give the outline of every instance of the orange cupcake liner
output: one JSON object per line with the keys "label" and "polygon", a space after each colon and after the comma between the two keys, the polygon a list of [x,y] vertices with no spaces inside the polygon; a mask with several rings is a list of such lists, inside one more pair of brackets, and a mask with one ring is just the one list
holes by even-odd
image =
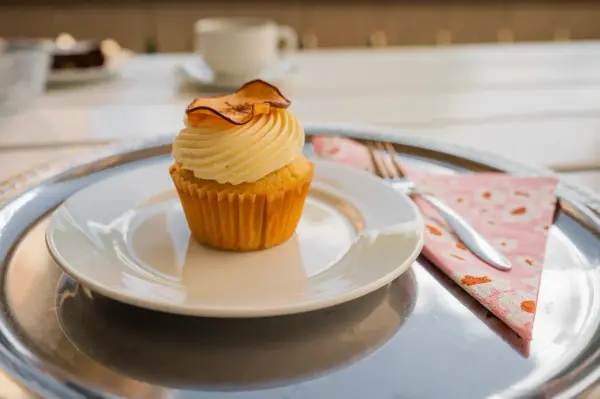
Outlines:
{"label": "orange cupcake liner", "polygon": [[177,167],[171,166],[170,173],[178,193],[191,233],[199,243],[215,248],[236,251],[250,251],[270,248],[280,244],[292,237],[301,217],[311,181],[311,176],[298,180],[288,188],[268,194],[243,192],[239,193],[232,189],[218,190],[213,187],[205,187],[182,177]]}

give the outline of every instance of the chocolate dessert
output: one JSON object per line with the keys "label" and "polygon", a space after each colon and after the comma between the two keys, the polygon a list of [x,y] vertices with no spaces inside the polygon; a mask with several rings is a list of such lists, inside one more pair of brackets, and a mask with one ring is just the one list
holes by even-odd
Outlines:
{"label": "chocolate dessert", "polygon": [[77,68],[77,69],[101,67],[105,64],[105,57],[98,42],[92,42],[86,41],[84,42],[78,42],[67,48],[63,48],[55,47],[53,50],[52,70],[70,69]]}

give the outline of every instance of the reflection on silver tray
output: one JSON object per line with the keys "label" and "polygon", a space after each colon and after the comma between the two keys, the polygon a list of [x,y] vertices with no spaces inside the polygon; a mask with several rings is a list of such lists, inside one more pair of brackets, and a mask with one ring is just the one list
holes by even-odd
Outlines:
{"label": "reflection on silver tray", "polygon": [[[0,335],[0,361],[5,369],[44,397],[70,398],[122,396],[136,398],[278,398],[293,397],[462,398],[534,396],[572,397],[593,384],[600,374],[599,344],[600,298],[600,226],[598,200],[584,192],[560,185],[561,210],[550,234],[533,339],[529,346],[514,341],[508,333],[435,269],[419,259],[412,271],[386,289],[332,310],[288,318],[237,321],[195,320],[143,311],[90,294],[63,276],[44,248],[45,214],[71,193],[132,163],[169,152],[170,136],[137,148],[112,153],[105,159],[72,169],[21,194],[0,211],[0,257],[2,264],[3,314]],[[384,139],[400,143],[398,149],[404,161],[414,167],[448,173],[495,169],[524,174],[539,174],[547,171],[523,167],[490,155],[414,139],[391,137],[388,130],[338,127],[312,127],[309,132],[345,133],[356,137]]]}
{"label": "reflection on silver tray", "polygon": [[[82,288],[69,278],[63,278],[59,284],[58,318],[66,337],[80,352],[106,366],[136,380],[169,387],[195,386],[210,390],[243,390],[286,385],[294,381],[312,379],[350,364],[381,345],[395,332],[410,313],[415,297],[414,275],[410,272],[387,287],[350,304],[344,304],[331,309],[290,316],[261,319],[228,319],[187,317],[145,310],[100,297]],[[110,383],[116,385],[133,382],[122,378]],[[133,352],[136,356],[123,356]]]}

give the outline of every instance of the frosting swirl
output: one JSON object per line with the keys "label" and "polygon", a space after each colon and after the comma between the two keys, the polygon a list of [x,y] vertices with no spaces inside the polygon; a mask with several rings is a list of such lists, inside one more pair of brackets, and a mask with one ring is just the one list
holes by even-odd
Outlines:
{"label": "frosting swirl", "polygon": [[290,163],[301,155],[305,139],[305,134],[296,117],[286,109],[272,108],[268,113],[257,116],[244,125],[234,125],[226,123],[202,123],[193,127],[186,116],[185,122],[186,126],[176,137],[173,146],[172,155],[182,168],[192,171],[195,177],[205,180],[214,180],[220,183],[229,183],[235,185],[243,183],[252,183]]}

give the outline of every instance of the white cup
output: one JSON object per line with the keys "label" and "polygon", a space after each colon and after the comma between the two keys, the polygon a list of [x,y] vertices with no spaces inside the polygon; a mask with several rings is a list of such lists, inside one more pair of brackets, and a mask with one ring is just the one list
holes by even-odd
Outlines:
{"label": "white cup", "polygon": [[254,18],[209,18],[198,20],[195,24],[195,51],[201,54],[204,60],[216,75],[233,76],[251,79],[256,78],[258,74],[276,62],[282,53],[289,53],[295,51],[298,41],[297,35],[292,27],[278,25],[270,20]]}

